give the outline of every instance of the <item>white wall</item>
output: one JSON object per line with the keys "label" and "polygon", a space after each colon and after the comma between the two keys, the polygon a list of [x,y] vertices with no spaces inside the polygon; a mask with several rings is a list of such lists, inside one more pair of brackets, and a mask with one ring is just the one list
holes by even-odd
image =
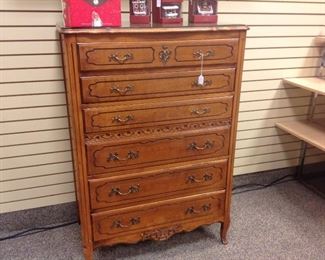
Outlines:
{"label": "white wall", "polygon": [[[0,213],[67,202],[75,200],[67,117],[59,44],[56,31],[56,25],[61,19],[61,5],[59,0],[0,0],[0,96],[1,100],[0,115],[1,124],[0,137]],[[305,117],[310,93],[290,87],[284,87],[281,82],[282,77],[295,77],[314,76],[319,61],[320,49],[314,41],[314,36],[318,35],[325,23],[325,0],[320,0],[257,1],[219,1],[219,23],[246,24],[250,26],[247,39],[239,120],[239,127],[235,166],[235,174],[244,174],[296,165],[299,152],[299,141],[275,128],[273,123],[293,117]],[[310,148],[308,159],[310,162],[320,160],[319,151]],[[128,1],[123,0],[123,20],[127,19]],[[325,99],[321,99],[319,108],[318,112],[325,111]]]}

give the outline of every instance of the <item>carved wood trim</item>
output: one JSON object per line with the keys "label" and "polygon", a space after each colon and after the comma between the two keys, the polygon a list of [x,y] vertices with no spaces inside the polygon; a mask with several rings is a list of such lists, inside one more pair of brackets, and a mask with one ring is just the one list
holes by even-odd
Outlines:
{"label": "carved wood trim", "polygon": [[[137,243],[140,241],[142,241],[141,232],[138,236],[138,232],[136,235],[131,238],[129,236],[128,240],[125,240],[124,237],[121,237],[121,239],[117,239],[113,241],[111,240],[113,239],[97,241],[96,243],[96,247],[107,245],[107,246],[111,246],[119,243],[123,243],[132,244]],[[188,223],[181,227],[183,229],[179,232],[174,233],[186,232],[189,232],[199,227],[199,226],[212,224],[217,222],[222,223],[224,223],[223,222],[219,218],[215,219],[204,220],[204,222],[200,222],[193,225],[191,222],[189,227]]]}
{"label": "carved wood trim", "polygon": [[175,225],[173,226],[164,228],[160,228],[143,232],[141,234],[141,241],[148,240],[163,241],[168,239],[175,234],[183,231],[183,229],[181,225]]}
{"label": "carved wood trim", "polygon": [[88,144],[94,144],[116,139],[128,139],[136,137],[138,138],[150,135],[156,135],[160,136],[166,133],[175,133],[187,130],[200,129],[204,128],[205,129],[216,127],[224,126],[229,127],[231,123],[230,119],[226,120],[214,120],[198,122],[183,123],[179,124],[172,125],[156,126],[143,128],[139,128],[123,130],[110,131],[105,133],[95,134],[86,134],[85,139]]}

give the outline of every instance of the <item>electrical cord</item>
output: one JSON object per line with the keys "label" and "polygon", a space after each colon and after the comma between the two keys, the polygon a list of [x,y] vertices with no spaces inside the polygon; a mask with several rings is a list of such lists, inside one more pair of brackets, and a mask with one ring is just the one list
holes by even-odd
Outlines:
{"label": "electrical cord", "polygon": [[[293,181],[295,180],[294,175],[290,174],[284,176],[274,180],[271,182],[267,184],[253,183],[248,184],[240,185],[233,187],[232,191],[233,191],[233,195],[248,192],[258,190],[270,187],[270,186],[277,185],[279,184],[288,182]],[[251,189],[240,190],[244,188],[248,188],[251,187],[255,187]],[[284,180],[288,178],[289,177],[291,177],[292,178],[288,180]],[[240,191],[234,192],[234,191],[240,189],[239,190]]]}
{"label": "electrical cord", "polygon": [[[290,174],[288,174],[271,182],[267,184],[253,183],[235,186],[232,190],[234,195],[237,194],[253,191],[262,189],[275,185],[295,180],[294,175]],[[52,226],[40,227],[33,228],[5,237],[0,238],[0,241],[8,240],[30,235],[58,228],[67,226],[78,223],[78,221],[73,221]],[[250,188],[251,187],[255,187],[252,189],[248,189],[240,190],[241,189],[246,188]],[[292,177],[292,179],[286,180],[288,177]],[[233,191],[240,189],[236,192]]]}
{"label": "electrical cord", "polygon": [[69,222],[56,225],[52,226],[41,227],[37,228],[39,227],[29,229],[16,233],[16,234],[5,237],[0,238],[0,241],[8,240],[10,239],[14,239],[16,238],[30,235],[54,229],[67,226],[78,223],[78,221],[72,221],[74,222]]}

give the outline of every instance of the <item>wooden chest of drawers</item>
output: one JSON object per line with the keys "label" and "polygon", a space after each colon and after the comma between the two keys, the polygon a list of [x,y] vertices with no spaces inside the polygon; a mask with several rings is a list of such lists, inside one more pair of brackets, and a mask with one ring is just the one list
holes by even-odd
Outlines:
{"label": "wooden chest of drawers", "polygon": [[[92,251],[99,246],[121,243],[134,243],[148,239],[164,240],[177,233],[192,230],[204,224],[221,223],[220,233],[222,242],[226,243],[226,235],[230,221],[230,204],[235,141],[244,47],[247,26],[227,26],[189,27],[94,29],[60,29],[61,36],[74,163],[75,180],[85,258],[92,259]],[[200,85],[198,81],[202,56],[204,81]]]}

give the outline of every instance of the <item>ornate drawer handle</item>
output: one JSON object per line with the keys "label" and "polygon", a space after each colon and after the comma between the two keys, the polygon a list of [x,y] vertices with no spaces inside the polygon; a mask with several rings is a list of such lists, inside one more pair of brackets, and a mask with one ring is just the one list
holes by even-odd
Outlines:
{"label": "ornate drawer handle", "polygon": [[169,50],[167,46],[162,46],[162,50],[159,53],[159,57],[161,62],[165,65],[167,63],[170,58],[170,56],[172,52]]}
{"label": "ornate drawer handle", "polygon": [[212,81],[210,80],[204,80],[203,84],[199,84],[197,80],[196,80],[192,83],[192,87],[202,88],[212,85]]}
{"label": "ornate drawer handle", "polygon": [[138,193],[140,190],[140,185],[138,184],[134,185],[133,185],[129,187],[128,192],[124,193],[120,191],[120,188],[112,188],[112,189],[109,195],[110,197],[115,195],[120,196],[126,196],[133,193]]}
{"label": "ornate drawer handle", "polygon": [[208,50],[208,51],[204,53],[205,52],[201,50],[197,50],[199,51],[193,52],[193,57],[197,59],[206,58],[214,56],[215,54],[213,50]]}
{"label": "ornate drawer handle", "polygon": [[111,54],[109,57],[109,61],[113,61],[118,63],[120,64],[124,64],[126,61],[134,59],[133,58],[133,54],[129,53],[125,54],[123,57],[119,57],[118,54]]}
{"label": "ornate drawer handle", "polygon": [[137,151],[133,152],[135,151],[129,151],[126,158],[120,158],[118,154],[119,153],[110,153],[107,159],[108,162],[113,161],[124,161],[137,159],[139,156],[139,152]]}
{"label": "ornate drawer handle", "polygon": [[201,207],[202,209],[197,210],[196,211],[194,207],[191,207],[187,208],[186,212],[185,213],[186,215],[190,214],[190,215],[203,213],[204,212],[210,211],[211,209],[211,204],[205,204]]}
{"label": "ornate drawer handle", "polygon": [[199,146],[194,142],[189,145],[189,149],[192,150],[203,150],[210,149],[214,146],[214,142],[208,141],[206,141],[204,145],[201,147]]}
{"label": "ornate drawer handle", "polygon": [[122,119],[120,116],[116,116],[112,118],[112,123],[126,123],[130,121],[134,120],[134,116],[130,115],[128,115],[124,118],[126,119]]}
{"label": "ornate drawer handle", "polygon": [[140,224],[141,220],[140,222],[140,217],[134,217],[136,218],[131,218],[129,221],[130,224],[129,225],[123,224],[122,225],[122,221],[118,220],[115,220],[112,225],[113,228],[127,228],[133,225],[135,225]]}
{"label": "ornate drawer handle", "polygon": [[202,179],[198,179],[194,176],[193,175],[189,176],[188,177],[186,183],[201,183],[209,181],[213,179],[213,178],[212,174],[205,174]]}
{"label": "ornate drawer handle", "polygon": [[202,109],[198,109],[192,110],[192,114],[198,115],[202,115],[206,114],[210,112],[210,109],[208,108],[204,108]]}
{"label": "ornate drawer handle", "polygon": [[111,93],[117,93],[122,96],[127,94],[129,92],[133,91],[134,87],[130,85],[129,85],[123,89],[119,89],[118,87],[114,86],[111,88]]}

